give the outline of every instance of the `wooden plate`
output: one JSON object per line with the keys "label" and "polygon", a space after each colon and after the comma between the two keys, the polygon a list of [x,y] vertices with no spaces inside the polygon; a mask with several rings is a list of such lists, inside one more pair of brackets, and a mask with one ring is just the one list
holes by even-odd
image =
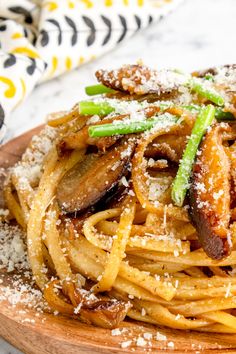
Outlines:
{"label": "wooden plate", "polygon": [[[181,353],[187,352],[190,353],[236,353],[236,335],[231,335],[209,334],[196,332],[172,330],[164,328],[160,328],[136,322],[127,321],[121,324],[120,328],[126,328],[123,334],[116,336],[111,336],[111,331],[86,325],[75,320],[60,315],[56,316],[45,313],[38,315],[34,309],[27,310],[27,313],[23,313],[24,308],[22,304],[14,307],[6,301],[0,301],[0,335],[25,353],[30,354],[49,354],[56,353],[60,354],[85,353],[133,353],[131,352],[142,353],[145,351],[159,354],[176,352]],[[15,139],[0,147],[0,167],[7,167],[12,165],[19,160],[33,134],[35,134],[40,130],[40,126]],[[153,340],[144,347],[137,346],[136,341],[139,335],[147,332],[152,333],[154,337],[158,332],[167,336],[167,341],[161,341]],[[8,274],[5,278],[5,282],[0,285],[0,296],[4,286],[12,287],[11,279],[14,275]],[[121,348],[121,343],[132,340],[131,345],[127,348]]]}

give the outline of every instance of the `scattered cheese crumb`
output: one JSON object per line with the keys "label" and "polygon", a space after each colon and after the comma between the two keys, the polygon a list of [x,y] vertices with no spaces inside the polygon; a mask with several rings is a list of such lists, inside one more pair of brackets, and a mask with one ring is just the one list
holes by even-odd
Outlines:
{"label": "scattered cheese crumb", "polygon": [[156,340],[159,341],[166,341],[167,339],[167,337],[159,332],[157,332],[156,336]]}
{"label": "scattered cheese crumb", "polygon": [[171,348],[174,348],[174,343],[172,342],[168,342],[167,346]]}
{"label": "scattered cheese crumb", "polygon": [[137,346],[142,346],[140,347],[146,346],[147,342],[143,339],[145,338],[139,337],[138,338],[136,342]]}
{"label": "scattered cheese crumb", "polygon": [[111,332],[112,337],[113,336],[116,336],[121,335],[121,332],[119,328],[115,328],[117,329],[113,329]]}
{"label": "scattered cheese crumb", "polygon": [[144,339],[149,340],[151,340],[153,336],[152,333],[146,332],[143,334]]}
{"label": "scattered cheese crumb", "polygon": [[126,187],[130,186],[129,185],[129,184],[125,176],[124,175],[121,179],[121,183]]}
{"label": "scattered cheese crumb", "polygon": [[126,341],[125,341],[121,343],[121,348],[124,348],[122,349],[127,348],[132,344],[132,341],[130,340]]}
{"label": "scattered cheese crumb", "polygon": [[29,265],[27,259],[27,255],[26,246],[23,240],[25,236],[22,230],[17,226],[12,226],[5,223],[0,223],[0,269],[6,268],[7,272],[11,272],[16,269],[20,270],[21,269],[29,269]]}

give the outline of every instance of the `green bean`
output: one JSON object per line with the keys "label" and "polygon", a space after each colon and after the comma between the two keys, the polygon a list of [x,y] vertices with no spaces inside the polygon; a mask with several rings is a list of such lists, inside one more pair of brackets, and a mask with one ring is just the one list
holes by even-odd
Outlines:
{"label": "green bean", "polygon": [[155,126],[155,125],[160,124],[160,129],[162,126],[175,124],[177,122],[178,118],[169,114],[168,115],[164,115],[153,118],[148,119],[141,121],[137,121],[126,123],[123,122],[114,124],[114,123],[90,126],[88,130],[90,137],[101,137],[117,135],[122,135],[126,134],[137,133],[149,130]]}
{"label": "green bean", "polygon": [[189,181],[192,169],[193,164],[196,156],[197,150],[202,138],[205,133],[207,129],[211,124],[215,116],[215,106],[209,105],[200,110],[199,114],[196,119],[191,135],[188,142],[178,169],[177,174],[174,180],[172,185],[171,196],[174,203],[178,206],[182,206],[189,186]]}
{"label": "green bean", "polygon": [[214,103],[219,106],[223,106],[225,103],[224,98],[217,93],[211,90],[206,88],[199,82],[193,79],[192,78],[189,82],[190,88],[195,92],[201,96]]}
{"label": "green bean", "polygon": [[96,84],[98,85],[94,85],[85,87],[85,91],[87,95],[91,96],[100,94],[109,93],[115,93],[116,91],[102,84]]}
{"label": "green bean", "polygon": [[105,102],[94,103],[96,102],[90,101],[83,101],[79,102],[79,113],[82,115],[94,115],[105,116],[109,114],[115,110],[110,104],[104,101]]}

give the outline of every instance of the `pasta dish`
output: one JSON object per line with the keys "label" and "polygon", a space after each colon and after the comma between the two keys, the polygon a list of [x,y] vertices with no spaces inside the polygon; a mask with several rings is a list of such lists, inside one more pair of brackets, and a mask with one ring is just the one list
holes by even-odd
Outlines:
{"label": "pasta dish", "polygon": [[16,221],[27,234],[27,248],[29,261],[35,281],[52,310],[78,319],[86,323],[106,328],[116,328],[126,316],[134,320],[179,329],[225,333],[236,333],[236,95],[236,65],[230,65],[187,74],[177,70],[152,70],[141,64],[124,66],[116,70],[100,70],[95,73],[99,84],[86,87],[86,92],[92,99],[79,102],[69,112],[61,112],[50,115],[46,126],[39,135],[34,137],[19,162],[9,169],[4,188],[4,197],[9,213],[3,222]]}

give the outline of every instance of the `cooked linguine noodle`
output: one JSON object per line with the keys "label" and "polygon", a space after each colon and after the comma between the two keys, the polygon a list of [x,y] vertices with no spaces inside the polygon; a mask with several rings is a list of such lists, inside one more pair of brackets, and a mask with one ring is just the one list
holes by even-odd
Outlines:
{"label": "cooked linguine noodle", "polygon": [[[235,197],[236,137],[235,122],[235,104],[236,68],[231,66],[195,73],[191,77],[172,71],[154,71],[141,66],[127,66],[115,71],[108,72],[98,71],[97,78],[111,91],[93,100],[76,105],[71,111],[52,115],[47,126],[31,143],[19,163],[10,170],[4,189],[5,200],[11,216],[27,233],[28,256],[35,281],[52,309],[94,325],[110,328],[116,327],[126,316],[136,320],[177,329],[189,329],[208,332],[236,333],[236,255],[235,236],[236,226]],[[191,165],[191,173],[186,181],[187,164],[184,171],[185,184],[178,184],[177,193],[183,192],[183,205],[174,197],[177,175],[181,174],[180,163],[188,163],[186,145],[202,111],[210,106],[209,110],[214,109],[213,120],[205,134]],[[101,136],[92,136],[99,126]]]}

